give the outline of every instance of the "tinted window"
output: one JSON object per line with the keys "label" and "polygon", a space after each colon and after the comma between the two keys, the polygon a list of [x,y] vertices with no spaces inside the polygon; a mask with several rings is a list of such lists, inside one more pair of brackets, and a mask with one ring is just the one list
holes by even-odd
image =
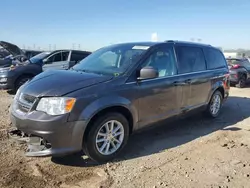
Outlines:
{"label": "tinted window", "polygon": [[86,53],[87,54],[81,53],[72,52],[71,59],[71,61],[79,62],[80,61],[89,55]]}
{"label": "tinted window", "polygon": [[163,47],[154,51],[146,61],[143,66],[143,67],[147,66],[151,66],[155,68],[159,73],[159,77],[171,76],[176,74],[177,70],[176,69],[176,65],[174,53],[173,48],[169,47]]}
{"label": "tinted window", "polygon": [[61,52],[59,53],[57,53],[53,55],[50,57],[49,58],[47,63],[51,63],[61,61]]}
{"label": "tinted window", "polygon": [[67,61],[68,59],[69,52],[62,52],[62,61]]}
{"label": "tinted window", "polygon": [[210,48],[206,48],[205,50],[204,48],[205,59],[206,57],[207,65],[208,69],[212,69],[221,68],[225,67],[227,64],[223,55],[219,50],[214,49]]}
{"label": "tinted window", "polygon": [[194,72],[206,70],[206,65],[204,55],[202,49],[197,47],[193,47],[181,46],[183,47],[178,46],[177,48],[176,46],[176,52],[178,60],[178,70],[179,74]]}

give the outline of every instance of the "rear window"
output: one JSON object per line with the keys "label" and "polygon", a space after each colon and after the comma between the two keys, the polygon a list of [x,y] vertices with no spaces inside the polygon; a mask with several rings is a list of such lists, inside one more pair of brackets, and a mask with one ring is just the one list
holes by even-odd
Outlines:
{"label": "rear window", "polygon": [[205,56],[207,63],[207,68],[210,69],[214,69],[223,68],[227,66],[227,63],[224,56],[221,51],[211,48],[205,48],[204,51]]}
{"label": "rear window", "polygon": [[228,66],[229,65],[234,65],[242,63],[242,61],[235,59],[227,59]]}

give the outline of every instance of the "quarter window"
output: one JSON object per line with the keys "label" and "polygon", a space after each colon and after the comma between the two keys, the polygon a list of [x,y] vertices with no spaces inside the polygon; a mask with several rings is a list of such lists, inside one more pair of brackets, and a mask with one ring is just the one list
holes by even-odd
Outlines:
{"label": "quarter window", "polygon": [[179,74],[181,74],[193,72],[202,71],[206,70],[206,64],[203,52],[201,48],[195,47],[180,46],[176,47],[176,52],[178,60],[178,70]]}
{"label": "quarter window", "polygon": [[151,66],[155,68],[159,73],[159,77],[163,77],[175,75],[177,71],[176,69],[176,65],[174,53],[173,48],[169,47],[162,47],[154,51],[146,61],[143,66],[143,67],[147,66]]}
{"label": "quarter window", "polygon": [[227,66],[227,63],[222,53],[218,50],[211,48],[206,48],[205,50],[204,48],[205,59],[206,57],[207,65],[208,69],[213,69],[222,68]]}

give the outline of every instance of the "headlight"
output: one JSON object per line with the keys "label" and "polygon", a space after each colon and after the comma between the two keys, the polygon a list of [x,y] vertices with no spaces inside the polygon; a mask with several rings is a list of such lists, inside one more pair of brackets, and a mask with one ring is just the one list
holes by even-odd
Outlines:
{"label": "headlight", "polygon": [[76,100],[75,98],[63,97],[49,97],[47,98],[41,98],[41,99],[38,104],[36,108],[37,111],[41,111],[46,113],[50,115],[60,115],[68,113],[73,109]]}
{"label": "headlight", "polygon": [[0,78],[0,82],[7,82],[7,78]]}
{"label": "headlight", "polygon": [[16,93],[14,97],[14,100],[17,100],[18,96],[19,97],[21,89],[22,89],[23,85],[21,86],[20,86]]}

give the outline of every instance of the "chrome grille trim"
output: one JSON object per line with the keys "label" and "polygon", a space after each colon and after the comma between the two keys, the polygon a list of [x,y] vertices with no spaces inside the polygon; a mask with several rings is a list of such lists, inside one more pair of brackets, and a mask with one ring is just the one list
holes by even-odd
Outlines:
{"label": "chrome grille trim", "polygon": [[22,112],[27,113],[30,111],[36,100],[36,97],[26,94],[22,93],[20,93],[20,94],[17,98],[17,102],[16,100],[17,106],[16,104],[17,110],[18,110]]}

